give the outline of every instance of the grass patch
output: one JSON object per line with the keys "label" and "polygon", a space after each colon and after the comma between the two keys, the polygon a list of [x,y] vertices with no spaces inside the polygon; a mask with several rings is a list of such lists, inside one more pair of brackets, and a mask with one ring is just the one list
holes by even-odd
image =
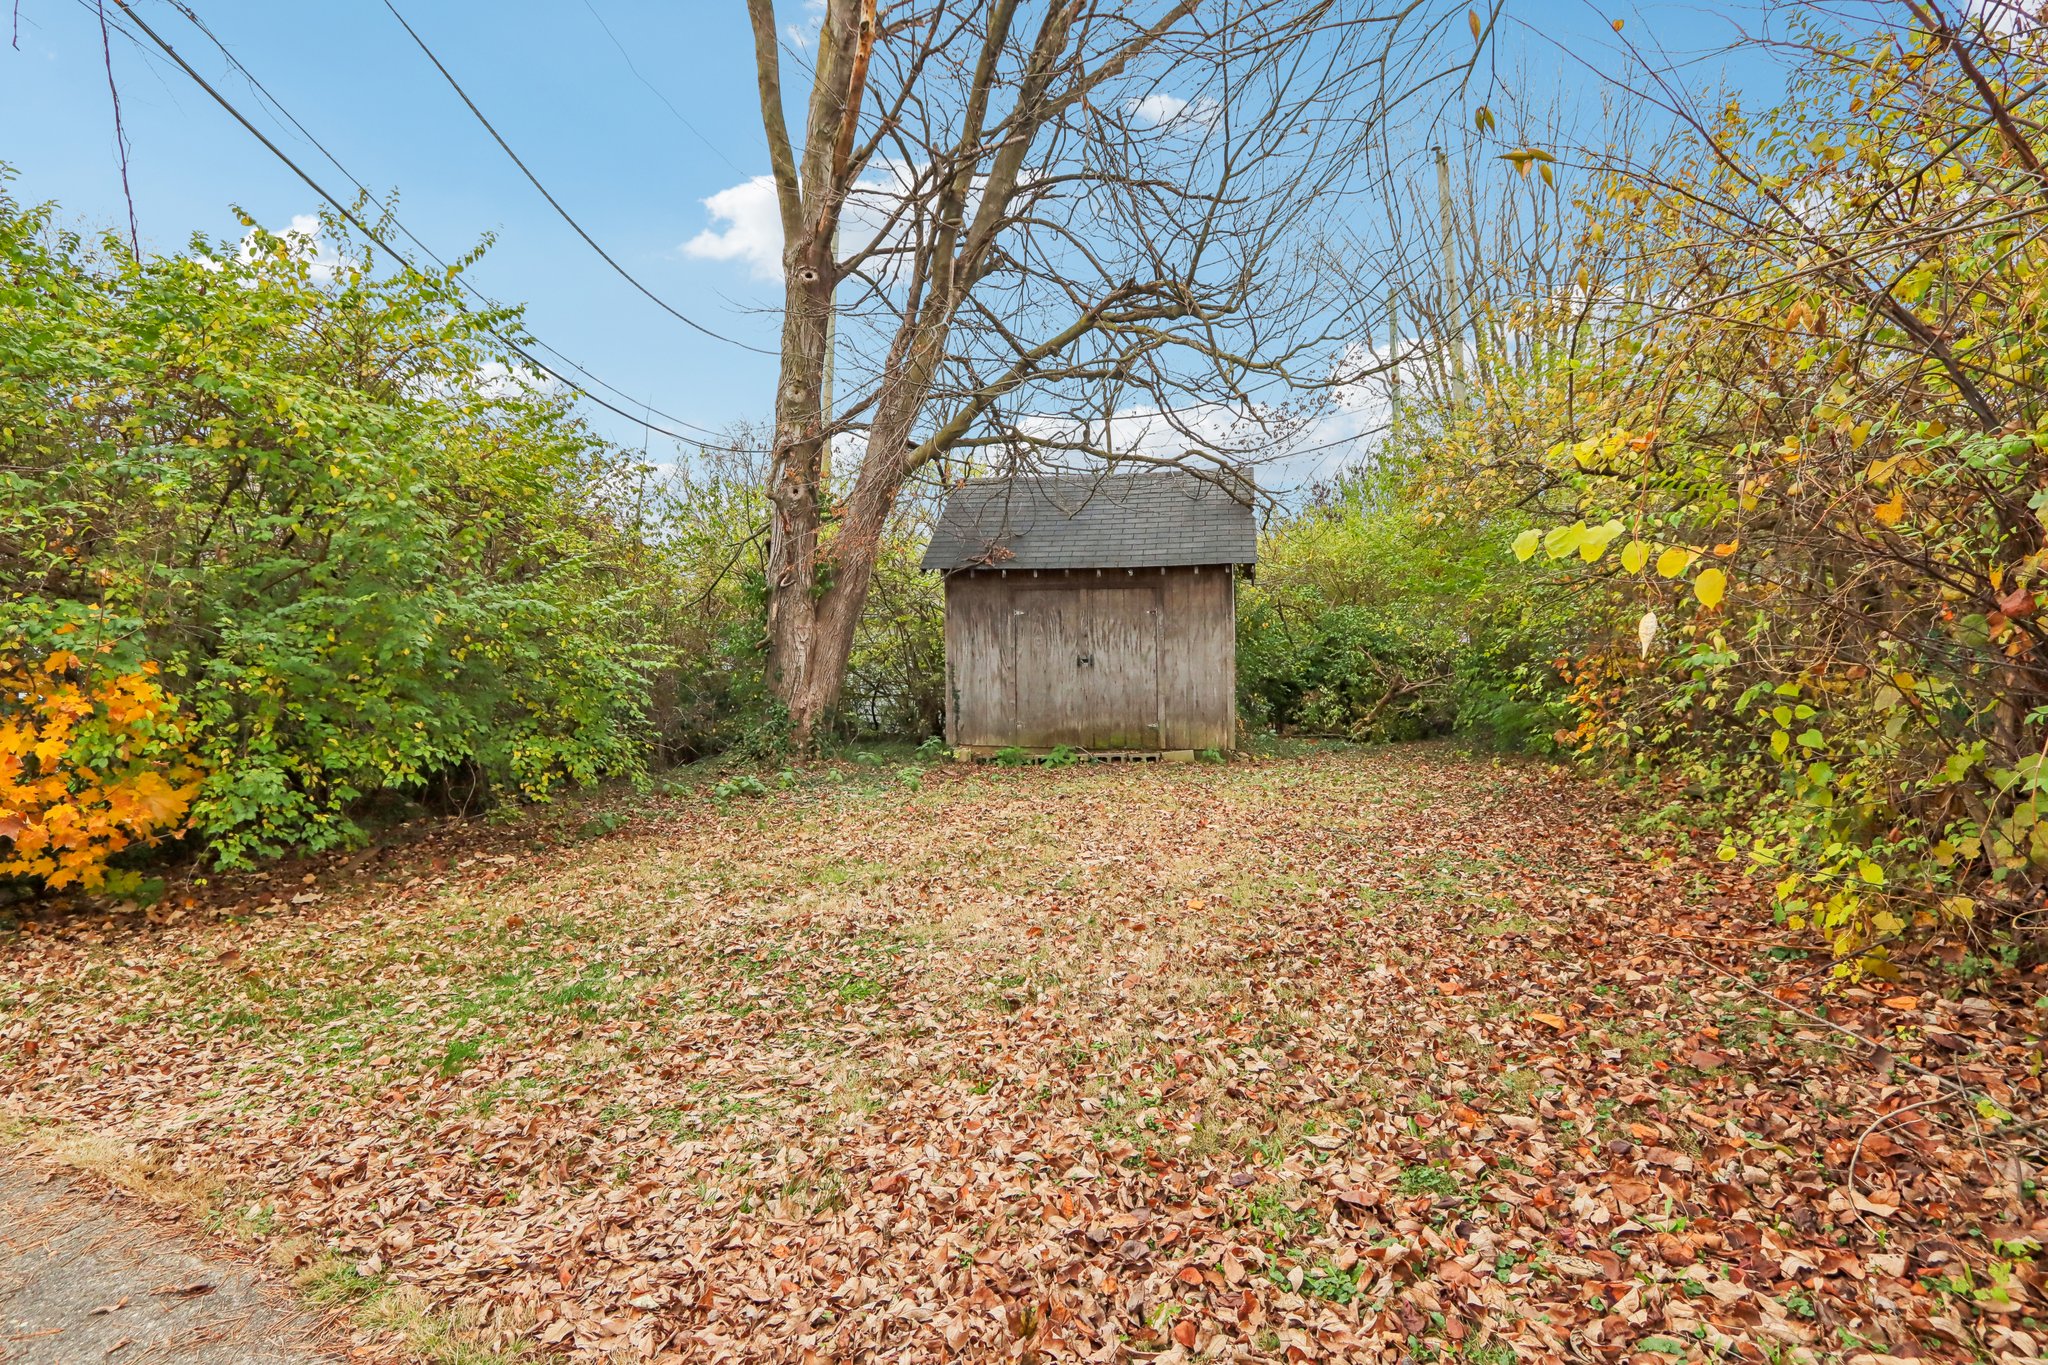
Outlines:
{"label": "grass patch", "polygon": [[345,1309],[352,1320],[364,1328],[393,1334],[405,1343],[413,1358],[431,1365],[513,1365],[538,1359],[533,1347],[518,1337],[528,1324],[511,1322],[488,1323],[475,1313],[451,1313],[434,1310],[420,1290],[394,1283],[381,1274],[366,1274],[358,1265],[333,1257],[325,1257],[308,1266],[295,1280],[296,1288],[316,1306]]}
{"label": "grass patch", "polygon": [[838,979],[833,986],[835,996],[841,1003],[852,1004],[877,998],[886,994],[886,986],[876,979],[856,974],[849,974]]}
{"label": "grass patch", "polygon": [[1396,1191],[1407,1196],[1431,1195],[1438,1197],[1457,1197],[1462,1191],[1463,1183],[1455,1173],[1441,1166],[1420,1164],[1408,1166],[1401,1171],[1395,1182]]}
{"label": "grass patch", "polygon": [[448,1044],[437,1064],[437,1070],[444,1076],[454,1076],[482,1053],[482,1041],[475,1039],[455,1039]]}

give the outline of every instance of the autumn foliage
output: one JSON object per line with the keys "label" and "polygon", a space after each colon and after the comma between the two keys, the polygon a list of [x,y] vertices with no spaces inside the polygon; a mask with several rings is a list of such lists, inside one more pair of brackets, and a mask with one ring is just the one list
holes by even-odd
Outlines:
{"label": "autumn foliage", "polygon": [[2048,634],[2037,606],[2048,580],[2048,380],[2042,366],[2048,215],[2048,29],[1911,5],[1876,9],[1873,27],[1838,33],[1809,13],[1790,27],[1783,98],[1703,102],[1646,69],[1671,118],[1661,131],[1533,156],[1484,144],[1493,122],[1481,118],[1472,163],[1541,215],[1523,257],[1484,263],[1508,284],[1480,299],[1471,328],[1443,341],[1469,355],[1471,389],[1426,394],[1410,416],[1425,452],[1412,497],[1447,528],[1497,518],[1525,580],[1570,606],[1572,640],[1552,685],[1563,692],[1558,741],[1605,773],[1632,776],[1679,821],[1770,887],[1782,922],[1823,938],[1847,975],[1889,973],[1894,948],[1928,933],[2028,932],[2048,891]]}
{"label": "autumn foliage", "polygon": [[171,695],[157,682],[157,666],[88,621],[57,624],[52,648],[20,634],[0,643],[0,880],[21,879],[52,889],[74,888],[123,894],[141,885],[138,872],[109,865],[118,855],[180,833],[200,784],[200,771],[186,752],[186,726]]}
{"label": "autumn foliage", "polygon": [[563,786],[638,772],[646,757],[649,677],[665,650],[658,607],[670,597],[663,563],[632,530],[638,464],[592,437],[560,394],[504,375],[509,315],[468,312],[455,279],[376,274],[358,254],[331,274],[314,270],[311,238],[250,231],[241,242],[192,241],[186,252],[136,260],[118,240],[91,243],[51,227],[49,210],[10,203],[0,168],[0,576],[0,641],[18,639],[8,658],[9,872],[55,889],[100,887],[107,858],[190,825],[194,853],[213,866],[245,866],[289,852],[343,847],[366,837],[361,817],[376,801],[456,792],[473,805],[500,791],[543,800]]}

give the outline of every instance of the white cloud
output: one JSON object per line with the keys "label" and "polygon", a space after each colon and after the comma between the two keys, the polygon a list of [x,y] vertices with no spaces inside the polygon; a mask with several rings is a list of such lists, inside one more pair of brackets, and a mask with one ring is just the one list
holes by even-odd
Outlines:
{"label": "white cloud", "polygon": [[1216,101],[1205,96],[1190,100],[1159,90],[1149,94],[1126,101],[1125,111],[1136,125],[1148,127],[1166,127],[1181,123],[1195,125],[1205,129],[1213,126],[1221,115],[1221,105]]}
{"label": "white cloud", "polygon": [[[906,201],[929,188],[920,184],[922,166],[882,157],[851,187],[842,219],[841,247],[842,257],[875,245],[896,246],[905,240],[909,227],[903,212]],[[964,208],[964,217],[971,222],[979,206],[979,190],[983,177],[976,177]]]}
{"label": "white cloud", "polygon": [[1326,479],[1369,454],[1388,415],[1383,395],[1345,388],[1317,411],[1297,414],[1262,408],[1251,415],[1219,405],[1180,410],[1171,420],[1154,408],[1135,407],[1117,412],[1112,427],[1113,449],[1159,458],[1178,458],[1191,448],[1208,450],[1223,458],[1251,463],[1260,486],[1271,494],[1286,495]]}
{"label": "white cloud", "polygon": [[485,398],[512,398],[528,392],[552,392],[560,387],[551,376],[525,365],[514,365],[499,361],[487,361],[475,369],[472,376],[474,391]]}
{"label": "white cloud", "polygon": [[781,278],[782,235],[774,182],[771,176],[762,175],[709,196],[703,202],[714,224],[682,245],[684,254],[699,259],[747,262],[755,278],[772,281]]}
{"label": "white cloud", "polygon": [[[702,201],[715,224],[682,244],[683,254],[698,259],[746,262],[757,280],[781,280],[783,244],[779,209],[772,177],[762,175],[720,191]],[[901,239],[907,225],[893,219],[903,202],[917,187],[918,171],[908,164],[881,159],[851,188],[842,217],[841,256],[850,256],[884,238]],[[971,194],[967,212],[971,217],[976,201]]]}
{"label": "white cloud", "polygon": [[[1384,385],[1376,379],[1334,386],[1325,401],[1302,410],[1254,402],[1250,407],[1199,401],[1168,412],[1149,404],[1119,408],[1106,425],[1096,421],[1088,433],[1093,446],[1156,460],[1186,460],[1190,467],[1202,468],[1205,460],[1188,452],[1206,452],[1224,460],[1251,464],[1261,490],[1280,497],[1296,494],[1369,458],[1383,436],[1390,409]],[[1072,439],[1079,434],[1071,419],[1026,414],[1018,426],[1039,437]]]}
{"label": "white cloud", "polygon": [[2043,22],[2044,9],[2038,0],[1969,0],[1967,11],[1971,16],[1980,20],[1993,32],[2005,35],[2018,34]]}

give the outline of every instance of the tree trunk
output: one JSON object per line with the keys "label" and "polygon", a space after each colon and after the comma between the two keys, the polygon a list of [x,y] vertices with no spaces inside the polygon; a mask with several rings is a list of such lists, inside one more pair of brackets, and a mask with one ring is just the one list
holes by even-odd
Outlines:
{"label": "tree trunk", "polygon": [[[771,537],[769,596],[770,674],[776,695],[789,712],[794,740],[807,745],[837,709],[856,632],[894,507],[914,466],[907,456],[909,433],[926,398],[947,331],[943,324],[932,324],[885,388],[852,491],[846,496],[833,536],[822,540],[816,461],[823,444],[813,440],[809,480],[776,481],[777,532],[781,532],[787,503],[791,573],[776,573],[775,542]],[[799,515],[808,515],[809,537],[798,537]]]}
{"label": "tree trunk", "polygon": [[771,692],[789,709],[797,739],[806,742],[823,711],[814,703],[819,656],[821,540],[825,509],[821,504],[821,463],[825,444],[821,400],[824,364],[825,314],[830,305],[829,268],[804,259],[812,244],[798,243],[789,254],[799,258],[787,268],[786,315],[780,382],[777,390],[774,450],[769,477],[770,525],[766,565],[767,635],[766,673]]}

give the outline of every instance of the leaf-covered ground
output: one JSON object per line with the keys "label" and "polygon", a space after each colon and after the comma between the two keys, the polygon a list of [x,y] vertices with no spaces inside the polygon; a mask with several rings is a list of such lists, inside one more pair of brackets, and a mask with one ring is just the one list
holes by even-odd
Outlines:
{"label": "leaf-covered ground", "polygon": [[161,1163],[222,1181],[219,1204],[245,1235],[324,1245],[314,1290],[336,1299],[407,1286],[504,1334],[585,1360],[1375,1359],[2033,1357],[2048,1339],[2036,1270],[2041,981],[1933,959],[1898,982],[1840,991],[1710,858],[1640,856],[1626,821],[1557,771],[1406,746],[1205,767],[928,770],[916,788],[884,769],[844,766],[758,799],[651,798],[562,841],[553,826],[436,825],[375,856],[208,889],[156,921],[80,917],[30,924],[0,943],[0,1100],[22,1120],[118,1139]]}

